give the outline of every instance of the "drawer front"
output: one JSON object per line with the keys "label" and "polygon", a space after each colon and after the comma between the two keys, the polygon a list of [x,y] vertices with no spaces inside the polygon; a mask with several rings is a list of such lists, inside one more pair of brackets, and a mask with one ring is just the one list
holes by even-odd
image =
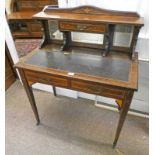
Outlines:
{"label": "drawer front", "polygon": [[45,5],[57,5],[58,3],[58,1],[56,0],[18,0],[17,3],[18,6],[21,12],[22,11],[26,10],[26,11],[30,10],[34,10],[41,11]]}
{"label": "drawer front", "polygon": [[37,22],[27,22],[27,26],[30,32],[41,32],[42,26],[41,28],[41,23]]}
{"label": "drawer front", "polygon": [[59,24],[59,29],[62,31],[73,31],[88,32],[99,33],[103,33],[107,31],[107,25],[104,25],[90,24],[74,23],[62,22],[61,22]]}
{"label": "drawer front", "polygon": [[117,99],[123,99],[124,97],[124,90],[119,89],[108,86],[98,85],[90,83],[88,83],[80,81],[72,80],[71,83],[72,90],[73,89],[81,91],[88,93],[90,93],[103,96],[108,97],[114,98]]}
{"label": "drawer front", "polygon": [[45,73],[40,73],[29,71],[25,71],[25,75],[27,80],[31,82],[36,82],[41,83],[48,84],[56,86],[64,87],[68,87],[68,80],[64,78],[59,77],[51,75],[43,74]]}

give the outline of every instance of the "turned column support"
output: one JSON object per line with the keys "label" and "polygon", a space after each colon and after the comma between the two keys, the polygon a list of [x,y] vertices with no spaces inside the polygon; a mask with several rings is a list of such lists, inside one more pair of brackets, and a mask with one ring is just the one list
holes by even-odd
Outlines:
{"label": "turned column support", "polygon": [[135,60],[135,51],[138,39],[139,32],[141,27],[139,26],[135,26],[134,29],[133,33],[132,40],[130,48],[130,51],[132,60]]}
{"label": "turned column support", "polygon": [[103,56],[107,56],[108,55],[113,44],[113,40],[114,32],[115,25],[111,24],[108,26],[108,30],[104,35],[104,43],[103,41],[105,51],[103,52]]}
{"label": "turned column support", "polygon": [[41,49],[45,44],[47,44],[51,42],[50,33],[49,29],[48,20],[40,20],[40,21],[42,25],[43,37],[42,42],[40,46]]}
{"label": "turned column support", "polygon": [[72,41],[71,36],[71,32],[69,31],[62,31],[63,35],[63,46],[61,47],[61,51],[65,51],[68,50],[71,44],[71,39]]}

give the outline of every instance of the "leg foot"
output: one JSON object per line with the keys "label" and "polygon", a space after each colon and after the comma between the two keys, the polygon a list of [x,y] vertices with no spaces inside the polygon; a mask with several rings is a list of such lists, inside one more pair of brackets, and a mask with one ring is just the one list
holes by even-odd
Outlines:
{"label": "leg foot", "polygon": [[37,121],[36,125],[38,125],[36,126],[40,125],[40,121],[41,120]]}
{"label": "leg foot", "polygon": [[114,149],[116,146],[116,142],[114,142],[112,148]]}

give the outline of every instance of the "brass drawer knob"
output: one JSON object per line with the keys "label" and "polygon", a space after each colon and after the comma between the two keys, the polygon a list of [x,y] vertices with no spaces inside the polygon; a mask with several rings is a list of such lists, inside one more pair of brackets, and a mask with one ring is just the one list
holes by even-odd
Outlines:
{"label": "brass drawer knob", "polygon": [[52,79],[50,78],[45,77],[42,77],[38,78],[39,80],[46,81],[52,81]]}
{"label": "brass drawer knob", "polygon": [[78,30],[82,31],[86,29],[88,27],[85,25],[77,25],[77,30]]}

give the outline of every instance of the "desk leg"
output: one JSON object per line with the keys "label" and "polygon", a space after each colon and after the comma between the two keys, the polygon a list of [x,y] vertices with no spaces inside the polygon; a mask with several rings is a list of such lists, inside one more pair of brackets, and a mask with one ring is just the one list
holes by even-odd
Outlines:
{"label": "desk leg", "polygon": [[52,86],[53,90],[54,97],[55,96],[57,96],[56,91],[56,90],[55,86]]}
{"label": "desk leg", "polygon": [[33,87],[29,86],[28,82],[25,77],[24,71],[21,69],[19,69],[19,71],[23,84],[24,87],[27,95],[30,103],[33,111],[36,119],[37,121],[37,125],[41,124],[40,123],[39,115],[38,112],[34,97],[33,90],[32,92],[32,88]]}
{"label": "desk leg", "polygon": [[131,103],[134,91],[129,90],[129,91],[126,92],[125,99],[124,98],[123,106],[120,112],[120,116],[117,129],[115,137],[113,144],[113,148],[116,146],[119,136],[125,120],[127,114]]}

